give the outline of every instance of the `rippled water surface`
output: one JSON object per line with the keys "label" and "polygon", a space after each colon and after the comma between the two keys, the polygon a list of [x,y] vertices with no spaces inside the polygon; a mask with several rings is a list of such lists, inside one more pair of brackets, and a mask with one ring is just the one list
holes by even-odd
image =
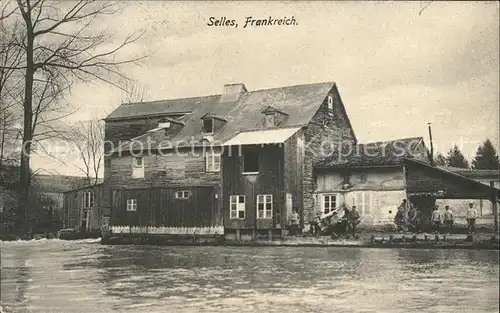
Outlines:
{"label": "rippled water surface", "polygon": [[117,312],[305,312],[403,312],[465,312],[470,313],[499,312],[499,256],[497,251],[361,249],[354,248],[240,247],[169,247],[134,246],[106,246],[90,242],[68,242],[53,240],[26,242],[1,243],[1,304],[12,312],[62,313]]}

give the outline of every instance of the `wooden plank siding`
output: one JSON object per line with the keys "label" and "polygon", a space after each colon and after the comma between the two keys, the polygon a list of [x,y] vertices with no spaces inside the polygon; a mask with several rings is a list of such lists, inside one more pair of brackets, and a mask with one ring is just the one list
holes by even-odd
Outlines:
{"label": "wooden plank siding", "polygon": [[[157,153],[143,156],[144,168],[144,178],[132,178],[132,167],[133,157],[128,153],[120,157],[118,156],[109,157],[107,183],[115,187],[128,188],[141,188],[153,186],[157,187],[172,186],[181,186],[220,185],[220,172],[214,172],[206,171],[206,161],[204,151],[201,147],[193,150],[190,148],[182,148],[177,154],[175,151],[169,152],[163,152],[163,155]],[[213,149],[217,153],[220,149]]]}
{"label": "wooden plank siding", "polygon": [[[149,155],[144,155],[144,178],[132,178],[132,164],[133,158],[129,153],[122,156],[113,156],[107,157],[105,164],[105,189],[103,192],[103,206],[110,212],[114,198],[113,191],[119,189],[154,188],[165,188],[189,186],[211,186],[220,190],[220,172],[211,172],[206,170],[206,161],[203,148],[197,148],[193,150],[190,148],[179,149],[178,155],[175,151],[168,152],[166,151]],[[214,152],[219,152],[220,148],[218,149],[214,148]],[[208,148],[204,149],[208,152]]]}
{"label": "wooden plank siding", "polygon": [[[102,195],[102,204],[106,211],[112,211],[111,225],[150,225],[195,226],[205,226],[196,223],[217,225],[219,220],[227,229],[272,230],[283,228],[287,225],[287,194],[292,196],[291,206],[298,209],[301,216],[301,224],[313,217],[314,205],[313,193],[316,188],[316,181],[313,170],[315,163],[324,156],[320,154],[323,142],[336,143],[344,140],[357,141],[335,83],[334,82],[284,87],[282,91],[275,88],[243,93],[231,103],[220,101],[219,96],[179,99],[132,106],[123,105],[106,119],[105,134],[106,142],[112,142],[116,148],[118,142],[137,137],[156,127],[161,116],[151,116],[168,110],[173,114],[180,114],[180,108],[192,111],[187,117],[183,118],[184,126],[170,130],[170,134],[157,132],[151,134],[148,139],[177,141],[198,143],[211,138],[203,138],[200,118],[208,113],[220,114],[228,121],[215,120],[214,142],[225,143],[241,131],[267,129],[262,108],[266,105],[273,104],[287,116],[277,127],[303,127],[283,144],[257,146],[260,152],[258,174],[243,174],[243,160],[234,150],[231,156],[227,146],[221,158],[221,172],[210,172],[205,169],[205,157],[200,149],[194,148],[195,154],[189,153],[194,147],[181,148],[182,153],[170,153],[166,155],[153,151],[143,156],[144,178],[133,178],[133,157],[130,152],[123,152],[119,155],[106,155],[104,162],[104,189]],[[272,194],[273,207],[272,218],[257,219],[257,195]],[[230,219],[230,195],[245,195],[245,219]],[[184,200],[175,199],[174,188],[188,189],[192,191],[192,198]],[[138,200],[137,212],[126,212],[126,198]],[[136,112],[134,108],[143,108],[143,113]],[[199,204],[204,202],[211,203],[208,207]]]}
{"label": "wooden plank siding", "polygon": [[[165,188],[154,187],[152,188],[118,189],[113,190],[113,196],[111,224],[118,226],[153,226],[186,227],[218,226],[222,225],[222,218],[218,204],[219,190],[217,186],[189,186],[185,187]],[[137,211],[127,211],[127,199],[137,199]],[[190,195],[188,199],[177,199],[175,195],[177,191],[188,191]]]}
{"label": "wooden plank siding", "polygon": [[406,167],[406,186],[408,194],[416,193],[422,194],[443,192],[434,196],[434,198],[449,199],[489,199],[498,191],[486,185],[452,173],[448,173],[432,167],[412,162],[407,162]]}
{"label": "wooden plank siding", "polygon": [[167,116],[171,118],[177,118],[183,115],[162,114],[164,115],[123,119],[115,120],[106,120],[105,127],[105,132],[106,144],[104,148],[105,152],[109,152],[111,148],[116,148],[119,142],[129,140],[144,134],[146,132],[156,127],[158,122],[164,117]]}
{"label": "wooden plank siding", "polygon": [[94,205],[89,211],[89,230],[99,230],[102,222],[102,218],[105,213],[101,204],[103,190],[103,186],[101,183],[100,185],[82,188],[65,192],[63,198],[64,226],[67,228],[72,228],[80,230],[83,217],[84,203],[84,192],[93,192],[94,196]]}
{"label": "wooden plank siding", "polygon": [[[222,206],[224,214],[224,227],[230,229],[271,229],[276,228],[276,222],[274,219],[277,213],[283,212],[285,208],[284,203],[284,149],[283,145],[265,145],[263,146],[252,146],[258,149],[259,153],[258,161],[259,165],[259,173],[250,175],[242,174],[243,170],[243,158],[238,151],[238,147],[227,147],[222,156],[223,168],[222,187],[224,191],[222,199]],[[273,196],[273,219],[257,219],[257,195],[270,194]],[[246,199],[245,206],[245,219],[230,219],[230,195],[244,195]]]}
{"label": "wooden plank siding", "polygon": [[[303,212],[303,177],[304,171],[303,167],[304,163],[304,140],[303,131],[299,130],[296,134],[287,140],[284,145],[284,157],[285,161],[284,172],[284,183],[285,189],[283,195],[285,198],[284,203],[286,207],[286,194],[289,193],[292,197],[292,207],[297,209],[299,212]],[[282,219],[281,223],[283,229],[287,225],[291,212],[287,212],[284,206],[282,213]]]}

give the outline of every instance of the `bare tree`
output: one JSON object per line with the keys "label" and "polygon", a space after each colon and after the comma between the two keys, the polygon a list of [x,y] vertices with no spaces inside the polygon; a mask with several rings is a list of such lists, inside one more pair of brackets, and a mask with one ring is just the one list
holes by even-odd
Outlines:
{"label": "bare tree", "polygon": [[148,85],[142,84],[137,80],[127,79],[129,80],[123,80],[120,82],[121,90],[121,103],[116,103],[114,99],[110,99],[111,107],[104,111],[105,114],[108,115],[113,111],[120,105],[123,104],[138,103],[150,100],[151,98]]}
{"label": "bare tree", "polygon": [[[23,55],[21,50],[17,47],[16,43],[17,27],[12,28],[12,33],[7,33],[3,18],[0,21],[0,168],[5,163],[10,164],[15,161],[12,153],[15,148],[16,140],[19,134],[17,127],[20,116],[16,110],[16,97],[21,86],[22,80],[14,68],[21,64]],[[2,12],[2,17],[5,17],[4,14],[12,14],[12,12],[6,13],[6,6],[4,6]]]}
{"label": "bare tree", "polygon": [[4,164],[11,165],[15,164],[18,159],[18,151],[20,132],[18,125],[19,116],[15,114],[14,110],[8,109],[2,109],[0,112],[0,169]]}
{"label": "bare tree", "polygon": [[[99,80],[121,87],[115,82],[129,78],[120,71],[120,65],[136,63],[145,57],[129,57],[121,58],[120,51],[133,44],[142,37],[143,32],[131,34],[113,48],[106,49],[113,40],[105,31],[96,29],[96,22],[103,16],[116,13],[117,9],[114,3],[89,0],[82,0],[75,2],[57,2],[45,0],[17,0],[17,9],[15,13],[9,7],[10,2],[4,7],[2,21],[13,20],[9,25],[17,24],[16,18],[21,20],[22,30],[22,36],[16,36],[16,45],[22,52],[24,58],[22,64],[15,66],[2,66],[2,69],[9,69],[22,70],[24,75],[23,120],[22,147],[20,161],[20,195],[19,210],[27,212],[30,184],[30,155],[34,138],[33,122],[36,111],[34,104],[35,87],[38,79],[48,82],[54,78],[58,78],[58,83],[67,82],[62,86],[68,86],[74,80],[86,81]],[[49,84],[52,95],[62,93],[65,88],[60,85]]]}
{"label": "bare tree", "polygon": [[98,183],[98,178],[103,164],[104,154],[104,126],[101,120],[94,119],[89,121],[77,123],[74,127],[68,138],[69,142],[73,144],[78,152],[79,159],[83,162],[83,165],[75,164],[86,177],[89,185],[94,185]]}
{"label": "bare tree", "polygon": [[127,80],[122,83],[122,103],[133,103],[142,102],[146,101],[150,99],[150,95],[148,91],[148,86],[141,84],[136,80]]}

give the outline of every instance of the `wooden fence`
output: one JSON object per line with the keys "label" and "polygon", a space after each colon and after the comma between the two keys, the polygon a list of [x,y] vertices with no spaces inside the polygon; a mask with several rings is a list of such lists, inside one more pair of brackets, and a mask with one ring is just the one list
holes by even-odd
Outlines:
{"label": "wooden fence", "polygon": [[111,226],[110,229],[112,234],[149,234],[153,235],[157,234],[162,235],[224,235],[224,226],[206,227],[167,227],[159,226],[161,227],[147,226]]}

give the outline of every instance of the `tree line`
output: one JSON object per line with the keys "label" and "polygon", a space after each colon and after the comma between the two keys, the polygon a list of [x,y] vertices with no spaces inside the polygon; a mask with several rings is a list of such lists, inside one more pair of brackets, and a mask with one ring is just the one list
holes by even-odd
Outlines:
{"label": "tree line", "polygon": [[470,163],[459,148],[456,145],[448,151],[446,155],[439,153],[435,156],[434,161],[437,166],[445,166],[461,168],[484,169],[499,170],[500,166],[499,157],[495,148],[490,139],[486,139],[477,149],[474,157]]}

